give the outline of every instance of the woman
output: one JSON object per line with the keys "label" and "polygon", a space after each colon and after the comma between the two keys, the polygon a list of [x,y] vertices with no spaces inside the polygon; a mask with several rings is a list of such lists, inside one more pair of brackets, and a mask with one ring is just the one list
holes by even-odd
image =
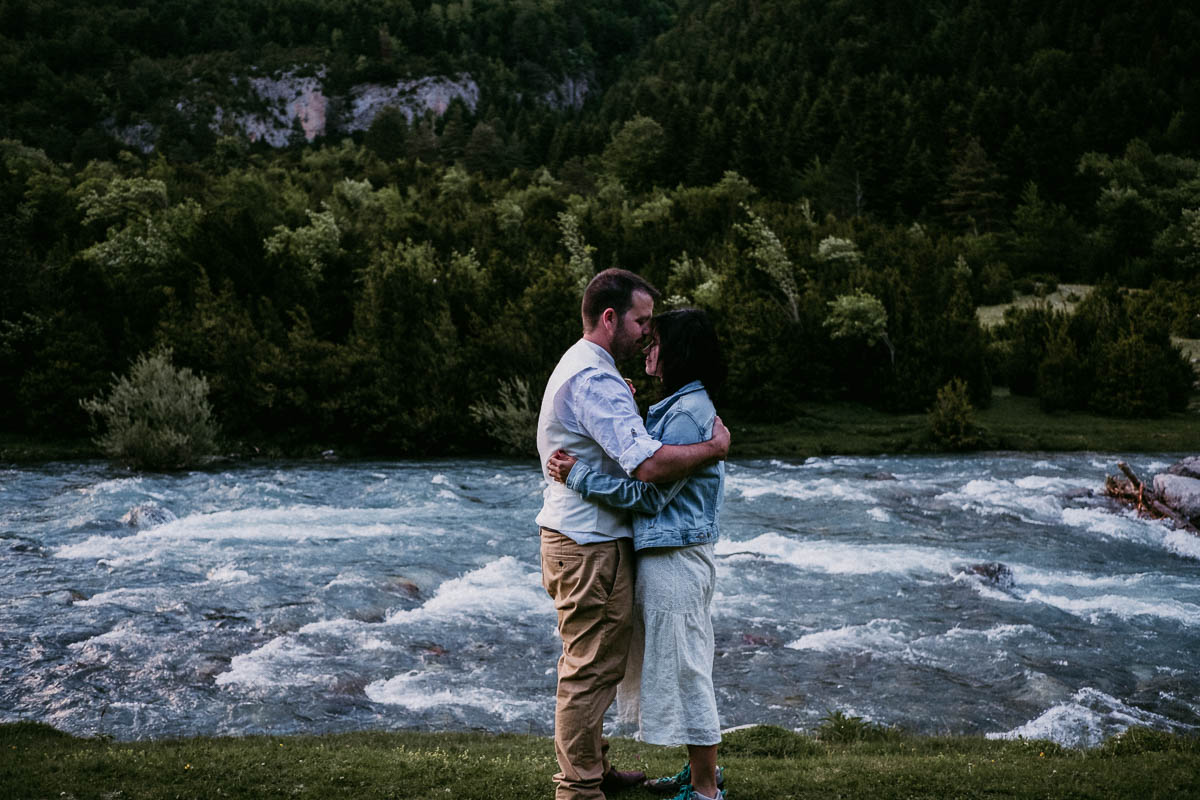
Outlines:
{"label": "woman", "polygon": [[[714,645],[710,610],[715,582],[714,544],[719,536],[719,515],[723,497],[724,463],[714,463],[671,485],[661,486],[599,473],[560,450],[547,463],[549,474],[591,500],[633,511],[634,547],[638,554],[635,596],[635,644],[644,630],[644,656],[641,662],[639,726],[643,740],[657,745],[688,745],[689,762],[677,776],[646,782],[649,789],[667,793],[678,790],[677,800],[724,798],[719,785],[724,780],[716,763],[720,730],[712,679]],[[715,331],[704,311],[684,309],[657,315],[652,322],[651,343],[644,349],[646,373],[659,378],[667,397],[649,409],[645,426],[650,434],[666,444],[690,444],[710,439],[716,412],[708,393],[717,391],[726,373]],[[636,659],[637,645],[631,647],[631,659]]]}

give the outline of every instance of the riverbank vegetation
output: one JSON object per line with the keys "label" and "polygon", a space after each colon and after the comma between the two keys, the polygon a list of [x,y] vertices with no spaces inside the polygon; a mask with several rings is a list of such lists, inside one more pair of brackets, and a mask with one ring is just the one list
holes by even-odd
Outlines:
{"label": "riverbank vegetation", "polygon": [[[1044,412],[1035,398],[1015,395],[1005,389],[997,389],[989,406],[973,411],[973,421],[980,430],[976,449],[1023,451],[1058,451],[1200,453],[1200,427],[1197,410],[1168,414],[1156,419],[1122,419],[1085,412]],[[775,422],[746,419],[735,414],[724,416],[734,434],[733,459],[778,458],[801,460],[819,456],[935,453],[948,449],[933,437],[927,413],[891,413],[853,402],[801,402],[788,419]],[[55,439],[37,435],[0,433],[0,463],[31,463],[90,460],[104,455],[89,438]],[[303,442],[287,448],[265,444],[221,453],[221,465],[263,458],[317,459],[335,443]],[[351,444],[335,449],[339,458],[367,457],[370,453]]]}
{"label": "riverbank vegetation", "polygon": [[[0,61],[11,76],[0,95],[0,395],[2,432],[19,437],[87,437],[90,421],[78,401],[99,396],[141,356],[170,348],[174,366],[202,377],[228,452],[296,452],[319,445],[383,457],[496,452],[519,448],[524,384],[535,400],[558,355],[579,335],[578,288],[594,270],[616,264],[638,270],[665,292],[661,307],[694,303],[713,313],[732,365],[722,413],[753,426],[785,426],[819,403],[891,416],[899,450],[908,415],[924,415],[956,380],[985,434],[957,436],[957,447],[1040,440],[997,438],[986,417],[996,386],[1052,412],[1151,420],[1150,433],[1187,411],[1196,375],[1175,341],[1200,338],[1200,105],[1189,71],[1200,55],[1200,14],[1183,7],[981,4],[962,1],[900,14],[893,3],[760,2],[582,3],[561,14],[553,4],[405,2],[376,7],[321,3],[100,4],[0,3]],[[478,105],[452,101],[442,115],[381,114],[365,132],[297,137],[278,151],[208,121],[224,85],[257,63],[265,70],[321,63],[330,86],[469,71],[481,85]],[[1068,309],[1034,303],[984,327],[976,311],[1028,292],[1049,296],[1059,284],[1096,286]],[[159,131],[153,151],[141,152],[114,139],[116,127],[143,122]],[[548,103],[546,88],[585,74],[590,88],[582,105]],[[204,103],[180,100],[199,87],[211,95]],[[636,377],[645,402],[653,387]]]}
{"label": "riverbank vegetation", "polygon": [[[209,738],[130,742],[70,737],[38,723],[0,724],[0,789],[8,797],[129,798],[433,798],[552,798],[555,766],[552,741],[542,737],[475,733],[356,733],[324,736]],[[918,737],[881,729],[842,715],[831,715],[812,737],[766,726],[726,734],[721,755],[730,796],[741,800],[832,797],[915,798],[1057,798],[1062,797],[1165,798],[1193,796],[1200,790],[1200,739],[1135,728],[1090,751],[1070,750],[1046,741],[992,741],[971,737]],[[673,774],[687,758],[682,748],[657,747],[620,739],[613,741],[612,758],[623,768],[645,769],[650,775]],[[620,795],[629,800],[647,800],[655,795],[639,789]]]}
{"label": "riverbank vegetation", "polygon": [[[1006,390],[997,390],[989,406],[973,412],[973,422],[978,427],[976,449],[1023,451],[1086,451],[1116,453],[1160,452],[1191,453],[1200,451],[1200,429],[1195,411],[1170,414],[1154,420],[1113,418],[1085,412],[1043,413],[1036,398],[1014,395]],[[927,413],[895,414],[852,403],[815,403],[801,405],[793,418],[779,422],[742,422],[733,419],[734,458],[777,458],[800,459],[816,456],[845,455],[870,456],[897,453],[932,453],[948,449],[934,438]]]}

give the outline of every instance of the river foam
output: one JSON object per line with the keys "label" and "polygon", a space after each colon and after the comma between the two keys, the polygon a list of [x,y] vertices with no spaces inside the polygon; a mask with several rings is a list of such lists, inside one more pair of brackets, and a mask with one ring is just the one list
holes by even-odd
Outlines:
{"label": "river foam", "polygon": [[509,556],[505,556],[483,567],[441,584],[432,598],[416,609],[395,611],[387,617],[390,624],[450,620],[469,621],[479,616],[526,618],[535,615],[544,617],[553,613],[553,605],[545,591],[541,588],[539,572]]}
{"label": "river foam", "polygon": [[[80,735],[142,737],[396,729],[552,732],[558,638],[553,605],[541,585],[536,516],[543,486],[537,466],[524,461],[443,459],[431,462],[282,464],[168,475],[131,475],[96,464],[6,471],[0,495],[0,629],[15,632],[0,651],[0,718],[41,719]],[[1052,737],[1064,744],[1090,744],[1132,722],[1176,731],[1200,724],[1200,689],[1193,662],[1200,645],[1200,540],[1125,512],[1096,494],[1118,459],[1145,473],[1148,459],[1070,454],[934,456],[730,462],[717,556],[713,627],[718,656],[714,668],[723,726],[766,724],[808,731],[831,709],[920,732]],[[132,509],[153,504],[174,514],[140,528],[120,522]]]}
{"label": "river foam", "polygon": [[832,574],[869,574],[950,573],[955,563],[960,560],[953,553],[933,548],[897,545],[857,545],[834,542],[790,539],[774,531],[743,541],[722,538],[716,545],[716,553],[729,560],[751,557],[764,557],[774,559],[800,570],[822,572]]}
{"label": "river foam", "polygon": [[1009,731],[985,734],[988,739],[1006,739],[1049,740],[1067,747],[1089,748],[1098,746],[1107,738],[1125,731],[1132,726],[1143,726],[1183,733],[1195,730],[1195,726],[1178,724],[1160,715],[1139,709],[1092,687],[1084,687],[1074,694],[1070,700],[1055,705],[1036,718]]}
{"label": "river foam", "polygon": [[[468,675],[459,680],[446,681],[448,676],[434,673],[412,671],[384,680],[372,682],[365,689],[366,696],[374,702],[401,707],[418,712],[445,707],[473,708],[498,717],[507,723],[530,716],[545,713],[552,704],[545,700],[521,700],[504,691],[478,685],[479,675]],[[458,684],[448,687],[447,682]]]}

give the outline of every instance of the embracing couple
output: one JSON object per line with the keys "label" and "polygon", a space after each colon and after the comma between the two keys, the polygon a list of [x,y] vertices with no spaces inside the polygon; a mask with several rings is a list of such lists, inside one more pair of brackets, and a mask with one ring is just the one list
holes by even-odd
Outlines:
{"label": "embracing couple", "polygon": [[[688,309],[652,314],[658,291],[635,273],[613,268],[597,274],[587,286],[582,303],[583,337],[566,351],[550,377],[542,401],[536,440],[547,480],[540,515],[542,583],[555,603],[563,651],[558,663],[555,728],[557,800],[591,800],[643,782],[644,773],[618,772],[609,764],[602,717],[620,690],[623,717],[635,706],[641,738],[652,744],[688,746],[689,763],[675,776],[644,782],[647,788],[686,799],[723,798],[717,757],[720,729],[712,678],[714,646],[710,612],[716,573],[714,552],[730,436],[710,400],[725,375],[715,330],[702,310]],[[620,375],[616,362],[636,355],[644,352],[646,373],[660,379],[664,397],[641,419],[631,385]]]}

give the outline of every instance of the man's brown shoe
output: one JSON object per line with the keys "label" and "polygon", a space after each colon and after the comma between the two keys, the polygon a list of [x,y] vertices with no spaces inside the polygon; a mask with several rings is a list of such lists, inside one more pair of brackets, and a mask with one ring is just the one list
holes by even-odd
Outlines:
{"label": "man's brown shoe", "polygon": [[645,773],[641,771],[617,771],[611,767],[603,776],[600,788],[606,795],[625,790],[641,785],[645,779]]}

